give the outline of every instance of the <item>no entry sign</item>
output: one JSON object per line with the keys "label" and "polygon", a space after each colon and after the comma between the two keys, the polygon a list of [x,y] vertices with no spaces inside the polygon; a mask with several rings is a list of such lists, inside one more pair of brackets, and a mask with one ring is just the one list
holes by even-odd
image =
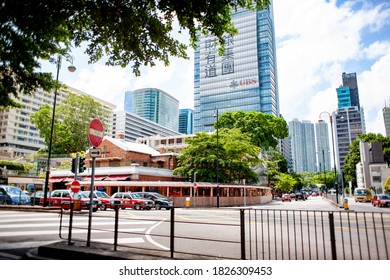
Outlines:
{"label": "no entry sign", "polygon": [[94,147],[98,147],[101,143],[103,139],[104,135],[104,130],[103,125],[100,120],[96,119],[93,119],[90,123],[88,133],[89,140],[92,146]]}
{"label": "no entry sign", "polygon": [[76,180],[72,182],[71,185],[71,190],[73,193],[77,193],[80,189],[80,185],[79,181]]}

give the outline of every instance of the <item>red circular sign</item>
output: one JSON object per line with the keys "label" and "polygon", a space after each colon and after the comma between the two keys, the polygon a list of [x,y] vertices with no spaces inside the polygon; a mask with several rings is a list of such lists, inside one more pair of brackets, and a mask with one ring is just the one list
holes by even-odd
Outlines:
{"label": "red circular sign", "polygon": [[96,119],[93,119],[90,123],[88,133],[89,140],[92,146],[94,147],[98,147],[101,143],[103,139],[104,135],[104,130],[103,125],[100,120]]}
{"label": "red circular sign", "polygon": [[71,183],[71,188],[72,192],[77,193],[80,189],[80,185],[79,181],[76,181],[76,180]]}

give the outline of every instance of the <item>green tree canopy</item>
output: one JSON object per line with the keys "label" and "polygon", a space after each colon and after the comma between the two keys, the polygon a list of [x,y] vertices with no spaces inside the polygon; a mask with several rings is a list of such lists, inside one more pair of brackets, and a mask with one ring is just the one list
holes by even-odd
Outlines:
{"label": "green tree canopy", "polygon": [[244,133],[248,133],[251,141],[255,146],[261,147],[267,150],[271,147],[276,148],[278,144],[278,140],[288,136],[288,129],[286,121],[282,118],[274,116],[270,114],[255,111],[249,112],[238,111],[234,112],[226,112],[221,115],[218,120],[218,128],[238,128]]}
{"label": "green tree canopy", "polygon": [[[81,95],[70,93],[68,95],[56,109],[53,135],[52,146],[52,154],[67,154],[80,151],[85,151],[90,147],[88,135],[88,129],[90,121],[95,118],[102,120],[106,117],[106,113],[101,104],[88,95]],[[30,116],[30,119],[40,131],[40,135],[44,140],[47,146],[49,145],[51,128],[52,112],[52,107],[48,105],[44,105],[36,112]]]}
{"label": "green tree canopy", "polygon": [[197,32],[215,34],[222,47],[224,43],[223,34],[235,34],[236,30],[231,22],[231,10],[240,7],[251,8],[256,7],[261,9],[270,4],[270,0],[231,0],[223,1],[163,0],[158,1],[152,0],[135,1],[129,0],[107,1],[81,0],[52,0],[48,1],[36,0],[4,0],[0,6],[0,107],[17,105],[12,99],[12,95],[17,97],[20,92],[30,93],[39,86],[47,92],[55,86],[51,74],[39,72],[40,65],[39,60],[46,60],[58,54],[63,55],[70,53],[72,47],[86,46],[85,52],[89,57],[89,63],[94,63],[107,56],[106,65],[119,65],[123,67],[130,65],[136,75],[140,74],[139,66],[154,66],[157,59],[168,65],[170,56],[188,58],[186,52],[187,46],[175,39],[172,34],[174,23],[178,23],[180,31],[185,30],[189,32],[192,46],[195,46]]}
{"label": "green tree canopy", "polygon": [[294,188],[297,182],[294,178],[294,177],[288,174],[282,173],[278,178],[278,179],[276,182],[274,189],[279,192],[282,193],[290,193]]}
{"label": "green tree canopy", "polygon": [[258,175],[249,167],[253,164],[257,164],[259,161],[258,155],[262,149],[251,144],[249,136],[236,129],[223,129],[219,131],[218,140],[218,153],[217,150],[217,137],[216,133],[211,134],[205,133],[197,133],[195,137],[186,139],[188,145],[181,153],[178,157],[178,163],[177,167],[173,172],[182,176],[188,176],[196,172],[197,181],[202,182],[217,182],[217,159],[218,161],[218,182],[223,183],[227,183],[245,179],[249,183],[254,183],[258,181]]}

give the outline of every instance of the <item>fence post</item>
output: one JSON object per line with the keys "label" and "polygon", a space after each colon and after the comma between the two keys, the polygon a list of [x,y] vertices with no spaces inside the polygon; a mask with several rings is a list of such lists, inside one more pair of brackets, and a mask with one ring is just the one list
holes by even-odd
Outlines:
{"label": "fence post", "polygon": [[[75,243],[71,241],[72,237],[72,227],[73,221],[74,207],[74,203],[72,200],[70,203],[70,212],[69,221],[68,238],[68,245],[72,245]],[[62,212],[62,209],[61,210]]]}
{"label": "fence post", "polygon": [[240,225],[241,249],[241,258],[242,260],[246,260],[246,252],[245,235],[245,214],[244,209],[240,209]]}
{"label": "fence post", "polygon": [[174,207],[171,207],[170,218],[170,246],[171,258],[174,258],[174,237],[175,231],[174,222]]}
{"label": "fence post", "polygon": [[115,214],[115,221],[114,238],[114,251],[117,251],[118,237],[118,229],[119,213],[119,206],[117,205],[114,206]]}
{"label": "fence post", "polygon": [[329,222],[330,232],[331,246],[332,260],[337,260],[336,245],[335,232],[334,221],[334,217],[333,212],[329,212]]}

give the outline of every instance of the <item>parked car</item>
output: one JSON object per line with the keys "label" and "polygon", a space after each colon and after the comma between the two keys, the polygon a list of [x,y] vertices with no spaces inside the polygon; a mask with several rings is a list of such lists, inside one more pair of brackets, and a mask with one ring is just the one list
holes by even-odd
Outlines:
{"label": "parked car", "polygon": [[295,200],[297,201],[299,199],[306,200],[305,195],[301,192],[296,192],[295,195]]}
{"label": "parked car", "polygon": [[13,186],[4,185],[0,185],[0,191],[2,194],[2,201],[1,199],[2,204],[19,205],[26,205],[31,203],[30,197],[24,193],[21,189]]}
{"label": "parked car", "polygon": [[[44,191],[37,191],[33,192],[30,196],[32,206],[33,205],[39,205],[40,203],[40,198],[43,197],[44,197]],[[47,196],[50,196],[50,192],[47,192]]]}
{"label": "parked car", "polygon": [[317,197],[317,193],[313,191],[311,194],[312,197]]}
{"label": "parked car", "polygon": [[[55,190],[51,192],[51,195],[46,198],[47,205],[61,207],[64,209],[70,209],[71,202],[75,200],[74,199],[75,193],[74,193],[69,189],[58,189],[60,190]],[[84,193],[80,191],[76,193],[77,197],[80,202],[81,211],[82,210],[88,210],[90,207],[90,198],[84,194]],[[92,211],[94,212],[98,211],[99,203],[98,199],[93,199],[92,204]],[[44,197],[41,197],[40,201],[40,205],[43,205],[44,199]]]}
{"label": "parked car", "polygon": [[291,202],[291,198],[290,194],[284,194],[283,193],[282,198],[283,203],[284,201],[288,201]]}
{"label": "parked car", "polygon": [[153,208],[154,207],[154,203],[152,200],[148,199],[141,198],[140,196],[135,193],[129,192],[118,192],[110,196],[113,198],[120,199],[122,203],[121,206],[122,209],[131,208],[137,210],[145,209],[149,210]]}
{"label": "parked car", "polygon": [[373,206],[384,207],[389,207],[390,205],[390,197],[389,195],[381,194],[377,194],[379,195],[374,195],[374,196],[371,201]]}
{"label": "parked car", "polygon": [[147,199],[153,200],[155,209],[158,210],[162,208],[164,208],[167,210],[169,210],[172,206],[173,208],[173,200],[170,199],[156,192],[135,192],[141,197]]}
{"label": "parked car", "polygon": [[290,193],[290,195],[291,199],[295,199],[296,194],[294,193]]}
{"label": "parked car", "polygon": [[[99,203],[99,209],[104,211],[108,209],[114,209],[114,206],[117,205],[121,205],[122,201],[120,200],[122,199],[112,198],[106,193],[102,191],[94,191],[93,194],[93,198],[98,199]],[[88,198],[90,194],[90,191],[83,191],[84,195],[85,194]]]}

